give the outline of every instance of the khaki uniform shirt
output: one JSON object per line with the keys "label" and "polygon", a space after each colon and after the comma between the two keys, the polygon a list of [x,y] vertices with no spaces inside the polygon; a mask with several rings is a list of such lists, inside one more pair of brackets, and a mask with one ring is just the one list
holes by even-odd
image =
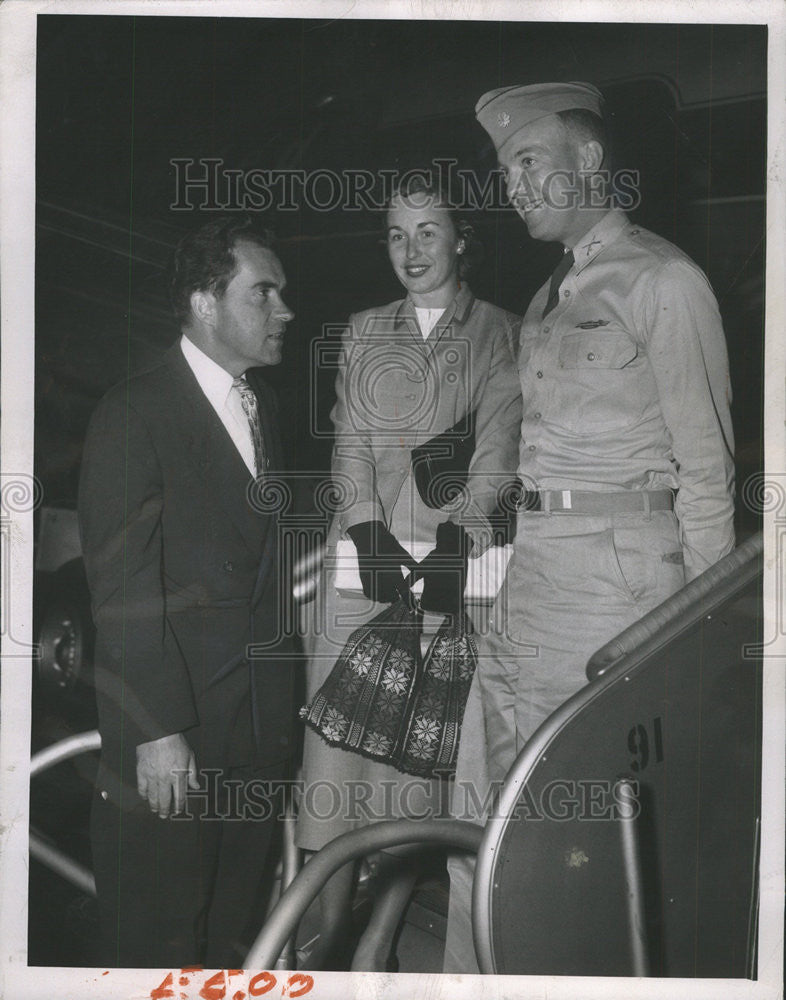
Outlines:
{"label": "khaki uniform shirt", "polygon": [[523,320],[518,363],[524,404],[519,472],[527,488],[616,491],[674,489],[687,579],[695,576],[733,549],[733,439],[729,407],[731,397],[726,346],[716,300],[703,272],[673,244],[629,222],[623,213],[612,209],[574,248],[575,262],[561,285],[558,306],[541,318],[548,295],[548,282],[537,292]]}
{"label": "khaki uniform shirt", "polygon": [[[461,522],[476,540],[478,527],[495,506],[499,487],[515,475],[521,415],[520,389],[512,349],[520,319],[490,304],[476,299],[465,283],[425,340],[418,327],[414,307],[409,298],[353,315],[345,335],[336,386],[337,401],[331,415],[336,432],[332,469],[338,492],[344,498],[333,534],[361,522],[381,519],[401,541],[433,541],[436,524],[449,518]],[[411,449],[463,420],[472,410],[476,410],[476,449],[470,466],[467,497],[457,510],[430,510],[419,500],[411,471]]]}

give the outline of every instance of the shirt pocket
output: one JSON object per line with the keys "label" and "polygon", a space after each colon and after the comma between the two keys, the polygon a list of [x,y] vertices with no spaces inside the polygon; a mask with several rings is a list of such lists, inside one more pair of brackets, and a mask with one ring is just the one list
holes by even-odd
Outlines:
{"label": "shirt pocket", "polygon": [[588,435],[611,434],[630,429],[641,420],[652,390],[648,384],[646,359],[633,339],[624,329],[606,329],[596,331],[579,331],[564,335],[559,346],[552,413],[553,422],[574,436],[583,437]]}
{"label": "shirt pocket", "polygon": [[559,367],[565,369],[623,369],[638,357],[638,348],[634,340],[624,331],[607,329],[602,332],[584,332],[565,335],[560,344],[558,359]]}

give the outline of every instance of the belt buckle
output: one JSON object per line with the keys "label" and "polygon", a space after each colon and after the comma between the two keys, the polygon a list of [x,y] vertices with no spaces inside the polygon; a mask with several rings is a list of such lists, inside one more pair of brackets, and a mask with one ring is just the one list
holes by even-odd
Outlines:
{"label": "belt buckle", "polygon": [[[542,501],[543,491],[524,489],[522,489],[516,502],[516,509],[517,513],[538,513],[543,512],[544,506]],[[537,497],[535,504],[531,505],[528,499],[534,496]]]}

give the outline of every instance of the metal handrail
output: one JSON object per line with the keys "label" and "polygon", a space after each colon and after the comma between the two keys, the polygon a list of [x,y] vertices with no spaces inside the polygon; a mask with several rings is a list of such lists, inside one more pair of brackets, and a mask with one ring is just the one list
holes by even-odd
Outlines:
{"label": "metal handrail", "polygon": [[[31,829],[29,836],[29,850],[32,857],[68,881],[81,891],[92,896],[96,895],[95,879],[91,871],[49,843],[35,830]],[[64,739],[34,754],[31,759],[30,770],[31,779],[56,765],[86,752],[97,751],[101,746],[101,737],[97,730],[91,730]]]}
{"label": "metal handrail", "polygon": [[61,851],[44,840],[41,836],[31,829],[29,836],[29,852],[31,857],[43,864],[87,895],[96,896],[95,880],[91,871],[79,863],[70,858]]}
{"label": "metal handrail", "polygon": [[350,861],[389,847],[406,845],[451,847],[477,854],[483,835],[483,827],[470,822],[457,820],[395,820],[376,823],[339,836],[311,857],[281,897],[259,933],[245,959],[244,968],[270,968],[284,947],[312,900],[333,874]]}
{"label": "metal handrail", "polygon": [[59,763],[86,752],[101,750],[101,740],[100,733],[96,730],[90,730],[61,740],[34,754],[31,759],[30,770],[31,779]]}

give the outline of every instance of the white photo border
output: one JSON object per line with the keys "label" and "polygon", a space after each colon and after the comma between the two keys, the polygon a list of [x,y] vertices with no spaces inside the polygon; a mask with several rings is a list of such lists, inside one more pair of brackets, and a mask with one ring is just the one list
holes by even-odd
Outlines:
{"label": "white photo border", "polygon": [[[27,906],[31,676],[29,646],[32,642],[33,506],[24,502],[25,490],[33,491],[35,124],[36,17],[48,14],[333,18],[710,23],[762,23],[769,27],[766,301],[765,466],[769,478],[786,476],[785,392],[786,270],[786,6],[776,0],[714,0],[685,4],[677,0],[564,0],[517,2],[502,0],[307,0],[296,7],[287,0],[80,0],[7,0],[0,9],[0,270],[2,341],[2,416],[0,444],[3,507],[0,539],[3,563],[2,696],[0,734],[0,994],[16,999],[148,997],[165,975],[154,970],[117,970],[27,967]],[[760,869],[761,898],[757,980],[637,980],[561,977],[473,977],[354,974],[317,973],[313,1000],[348,997],[506,998],[598,998],[680,997],[770,1000],[783,995],[784,775],[784,636],[764,662],[763,782],[764,798]],[[776,634],[786,568],[776,511],[765,513],[765,636]]]}

